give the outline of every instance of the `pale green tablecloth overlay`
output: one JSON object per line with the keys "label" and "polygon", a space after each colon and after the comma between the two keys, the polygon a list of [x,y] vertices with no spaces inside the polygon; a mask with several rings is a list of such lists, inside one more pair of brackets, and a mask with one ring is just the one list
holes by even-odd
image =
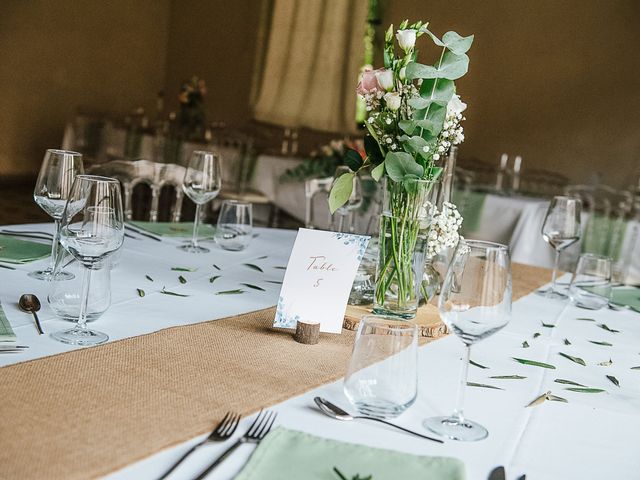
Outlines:
{"label": "pale green tablecloth overlay", "polygon": [[478,230],[486,196],[486,193],[480,192],[454,190],[452,198],[453,202],[457,206],[460,213],[463,217],[462,234],[467,235]]}
{"label": "pale green tablecloth overlay", "polygon": [[40,243],[18,239],[10,236],[0,236],[0,262],[20,264],[25,263],[45,258],[51,254],[51,248],[50,244]]}
{"label": "pale green tablecloth overlay", "polygon": [[611,303],[618,305],[628,306],[634,310],[640,313],[640,288],[634,287],[617,287],[612,289],[611,299]]}
{"label": "pale green tablecloth overlay", "polygon": [[462,480],[466,477],[464,465],[460,460],[448,457],[431,457],[414,455],[325,439],[301,432],[281,428],[277,428],[263,440],[235,480],[340,480],[333,470],[336,466],[349,480],[357,474],[363,477],[371,475],[373,480]]}
{"label": "pale green tablecloth overlay", "polygon": [[[193,222],[182,222],[178,223],[166,222],[154,222],[130,221],[131,224],[143,230],[153,234],[169,237],[182,237],[189,238],[192,236],[193,228]],[[216,228],[211,225],[205,224],[200,224],[198,232],[198,238],[206,238],[213,237]]]}
{"label": "pale green tablecloth overlay", "polygon": [[0,342],[14,342],[17,338],[7,318],[1,304],[0,306]]}

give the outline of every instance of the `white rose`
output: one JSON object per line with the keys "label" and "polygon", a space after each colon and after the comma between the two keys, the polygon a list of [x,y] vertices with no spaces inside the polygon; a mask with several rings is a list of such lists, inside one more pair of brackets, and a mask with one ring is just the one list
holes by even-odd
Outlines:
{"label": "white rose", "polygon": [[392,90],[394,86],[393,77],[393,71],[384,69],[384,71],[376,72],[375,76],[379,86],[384,90],[388,92]]}
{"label": "white rose", "polygon": [[412,29],[407,29],[405,30],[398,30],[396,34],[396,38],[400,46],[406,53],[413,49],[415,45],[416,39],[416,30]]}
{"label": "white rose", "polygon": [[461,101],[460,96],[455,93],[450,100],[447,105],[447,116],[459,114],[463,112],[467,108],[467,104]]}
{"label": "white rose", "polygon": [[390,110],[395,111],[399,109],[401,105],[401,98],[398,92],[389,92],[384,95],[384,99],[387,106]]}

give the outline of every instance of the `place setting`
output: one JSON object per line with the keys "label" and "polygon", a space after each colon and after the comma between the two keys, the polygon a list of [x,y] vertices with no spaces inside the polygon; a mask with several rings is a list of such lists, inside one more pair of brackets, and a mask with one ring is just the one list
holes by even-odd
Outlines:
{"label": "place setting", "polygon": [[[5,421],[0,439],[0,477],[25,479],[188,480],[383,480],[387,479],[490,480],[634,478],[640,464],[629,448],[640,436],[636,381],[640,371],[640,174],[630,148],[636,135],[624,115],[633,67],[627,24],[633,13],[627,2],[577,13],[565,5],[499,5],[491,19],[457,14],[446,4],[414,5],[402,0],[351,2],[264,1],[253,10],[202,1],[185,8],[131,5],[124,19],[118,8],[96,5],[77,8],[74,26],[63,39],[49,30],[63,21],[64,0],[56,0],[53,8],[24,4],[9,10],[11,50],[33,68],[14,66],[31,89],[7,84],[8,98],[30,98],[29,102],[6,107],[19,128],[0,133],[0,407]],[[610,86],[610,71],[627,67],[601,116],[607,125],[612,111],[620,112],[618,142],[608,146],[576,98],[600,98],[592,92]],[[538,53],[558,48],[575,63],[557,62],[553,77]],[[583,28],[567,42],[561,18],[574,18]],[[534,41],[539,47],[525,53],[517,46]],[[588,87],[577,72],[593,69]],[[39,48],[28,53],[19,38]]]}

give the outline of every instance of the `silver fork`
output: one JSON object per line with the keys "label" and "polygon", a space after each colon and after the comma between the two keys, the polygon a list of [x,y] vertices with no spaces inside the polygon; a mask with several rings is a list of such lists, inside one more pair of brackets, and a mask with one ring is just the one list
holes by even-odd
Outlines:
{"label": "silver fork", "polygon": [[206,439],[195,445],[190,449],[159,478],[159,480],[165,479],[169,475],[192,453],[200,447],[206,444],[227,440],[233,435],[239,423],[241,416],[238,414],[232,412],[228,412],[219,424],[215,428]]}
{"label": "silver fork", "polygon": [[274,422],[277,415],[277,412],[261,410],[258,415],[245,434],[223,453],[198,476],[195,480],[202,480],[209,473],[220,464],[243,443],[248,443],[259,444],[269,432]]}

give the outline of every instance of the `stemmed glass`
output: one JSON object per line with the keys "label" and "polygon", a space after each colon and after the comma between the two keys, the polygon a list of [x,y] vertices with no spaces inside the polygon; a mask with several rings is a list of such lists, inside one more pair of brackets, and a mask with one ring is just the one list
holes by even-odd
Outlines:
{"label": "stemmed glass", "polygon": [[[56,264],[60,231],[60,221],[76,175],[84,173],[81,153],[63,150],[48,149],[45,154],[34,190],[34,200],[44,211],[54,219],[54,233],[52,246],[50,266],[43,270],[34,271],[29,273],[30,277],[42,280],[47,280],[51,279]],[[56,279],[60,280],[73,278],[73,273],[62,271],[58,271]]]}
{"label": "stemmed glass", "polygon": [[74,328],[50,334],[53,338],[64,343],[79,345],[96,345],[106,342],[109,338],[107,334],[86,328],[88,302],[92,270],[102,268],[106,259],[121,248],[124,238],[124,225],[120,185],[118,181],[112,178],[88,175],[78,175],[75,180],[62,216],[60,239],[61,245],[83,265],[82,289],[78,323]]}
{"label": "stemmed glass", "polygon": [[[344,224],[346,216],[361,206],[363,201],[361,179],[356,175],[353,179],[353,186],[351,195],[345,204],[336,211],[338,215],[338,224],[334,231],[343,232]],[[350,172],[350,169],[346,166],[339,166],[336,170],[334,176],[334,183],[342,174]]]}
{"label": "stemmed glass", "polygon": [[196,208],[192,239],[190,243],[177,247],[191,253],[206,253],[210,250],[198,245],[198,231],[200,220],[200,207],[213,199],[219,194],[221,187],[221,169],[220,158],[218,154],[206,151],[194,151],[191,156],[189,162],[188,167],[186,171],[182,188],[186,195],[196,204]]}
{"label": "stemmed glass", "polygon": [[438,306],[440,315],[444,322],[464,343],[466,353],[463,362],[456,409],[450,417],[435,417],[426,419],[423,424],[428,429],[451,439],[466,441],[476,441],[487,437],[488,431],[483,426],[464,417],[463,411],[464,395],[466,385],[471,345],[494,334],[506,325],[511,318],[512,290],[509,248],[498,243],[470,240],[459,242],[444,280]]}
{"label": "stemmed glass", "polygon": [[582,206],[580,198],[565,196],[555,196],[550,202],[541,231],[543,238],[555,249],[555,258],[554,267],[552,275],[552,285],[550,289],[537,291],[538,294],[548,298],[559,299],[566,299],[568,296],[558,291],[556,279],[561,251],[577,241],[580,237],[581,233],[581,214]]}

